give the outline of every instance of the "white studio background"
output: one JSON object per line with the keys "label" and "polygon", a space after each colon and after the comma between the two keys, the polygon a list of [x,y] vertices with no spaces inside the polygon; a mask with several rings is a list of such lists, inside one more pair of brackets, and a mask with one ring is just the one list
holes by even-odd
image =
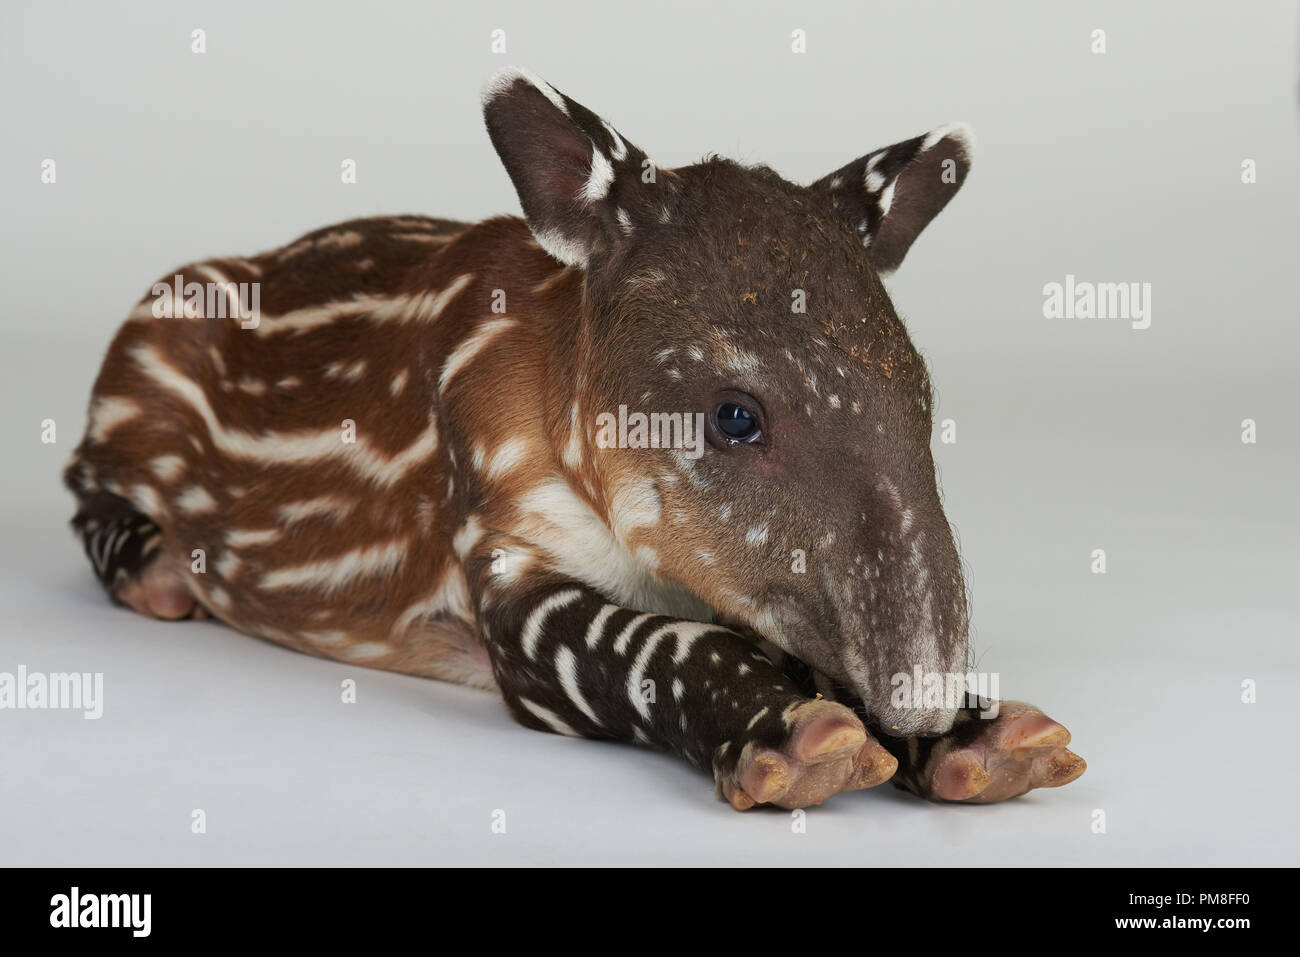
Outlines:
{"label": "white studio background", "polygon": [[[1290,3],[684,3],[6,3],[0,11],[0,260],[6,304],[0,358],[5,489],[0,577],[0,670],[104,671],[105,715],[0,711],[0,863],[49,865],[550,863],[1043,864],[1294,864],[1299,861],[1290,724],[1300,690],[1297,537],[1300,208],[1296,6]],[[937,382],[938,418],[957,422],[956,444],[935,443],[947,508],[968,565],[980,670],[1000,672],[1004,696],[1030,698],[1067,724],[1091,768],[1076,784],[994,807],[932,807],[888,788],[833,798],[794,836],[785,813],[736,814],[712,796],[708,779],[669,756],[524,731],[485,693],[311,659],[208,623],[154,623],[107,604],[66,525],[73,506],[58,477],[80,435],[91,382],[116,324],[156,277],[194,258],[258,252],[345,217],[406,212],[473,220],[519,208],[481,124],[478,89],[497,68],[524,64],[610,120],[664,165],[688,164],[711,150],[809,182],[867,151],[960,118],[978,135],[972,177],[922,238],[889,286]],[[1152,284],[1152,325],[1044,318],[1043,286],[1066,278]],[[339,681],[358,679],[358,704],[339,705]],[[357,160],[358,182],[340,184],[342,159]],[[509,813],[507,835],[489,833],[496,808]],[[506,30],[508,54],[490,53],[492,30]],[[207,812],[207,834],[190,833],[192,809]],[[40,182],[44,159],[57,160],[57,184]],[[1258,703],[1241,703],[1243,680],[1257,681]],[[806,30],[807,53],[791,53],[792,30]],[[1107,574],[1090,571],[1095,548],[1107,551]],[[44,419],[57,421],[57,443],[40,442]],[[208,52],[191,54],[191,31],[202,28]],[[1245,418],[1257,422],[1258,442],[1241,442]]]}

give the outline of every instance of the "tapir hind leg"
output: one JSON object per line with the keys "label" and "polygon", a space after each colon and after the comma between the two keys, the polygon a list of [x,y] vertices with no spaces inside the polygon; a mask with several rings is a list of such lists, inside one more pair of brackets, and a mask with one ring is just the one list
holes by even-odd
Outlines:
{"label": "tapir hind leg", "polygon": [[79,508],[71,523],[81,539],[96,576],[112,599],[150,617],[172,619],[208,617],[206,610],[196,600],[181,569],[172,567],[163,554],[163,533],[158,524],[123,497],[107,492],[98,492],[79,497]]}

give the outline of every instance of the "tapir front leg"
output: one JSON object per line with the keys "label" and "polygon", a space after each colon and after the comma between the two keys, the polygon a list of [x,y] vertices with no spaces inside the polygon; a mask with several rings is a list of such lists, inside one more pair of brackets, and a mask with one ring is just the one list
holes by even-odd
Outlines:
{"label": "tapir front leg", "polygon": [[933,737],[892,738],[881,732],[880,741],[900,762],[894,784],[927,799],[973,803],[993,803],[1022,795],[1035,788],[1064,786],[1077,778],[1087,769],[1084,760],[1066,747],[1072,739],[1067,729],[1034,706],[1021,702],[1003,701],[985,713],[975,706],[961,709],[950,732]]}
{"label": "tapir front leg", "polygon": [[512,573],[509,558],[493,573],[489,556],[469,562],[471,587],[497,684],[517,721],[531,728],[577,736],[634,742],[673,752],[713,774],[720,793],[740,811],[764,802],[790,808],[818,804],[837,792],[876,786],[891,777],[898,764],[866,731],[852,711],[834,702],[808,697],[752,644],[728,628],[617,607],[589,588],[549,572]]}
{"label": "tapir front leg", "polygon": [[1077,779],[1087,769],[1084,759],[1067,748],[1072,738],[1068,730],[1033,705],[1016,701],[990,701],[967,695],[967,706],[958,709],[953,725],[946,733],[930,736],[898,736],[869,717],[869,709],[855,692],[819,674],[798,659],[777,653],[778,664],[799,687],[822,689],[828,698],[843,703],[864,719],[866,729],[898,761],[892,784],[928,800],[970,803],[993,803],[1017,797],[1037,788],[1060,787]]}

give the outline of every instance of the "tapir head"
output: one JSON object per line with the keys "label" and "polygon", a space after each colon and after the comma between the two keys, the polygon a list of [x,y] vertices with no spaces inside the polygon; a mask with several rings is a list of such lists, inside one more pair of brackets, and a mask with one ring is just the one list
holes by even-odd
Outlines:
{"label": "tapir head", "polygon": [[531,233],[553,257],[583,271],[581,306],[576,310],[574,390],[561,416],[574,431],[563,459],[608,514],[611,528],[656,579],[690,590],[725,620],[740,623],[859,694],[875,722],[895,734],[941,733],[951,727],[955,708],[901,705],[893,696],[896,675],[965,673],[967,658],[967,609],[959,556],[940,501],[931,451],[932,397],[928,372],[879,279],[896,268],[921,230],[947,204],[970,170],[971,138],[964,126],[950,126],[867,154],[804,188],[768,170],[712,158],[691,166],[664,170],[605,121],[532,74],[509,70],[490,82],[483,98],[488,130],[519,194]]}

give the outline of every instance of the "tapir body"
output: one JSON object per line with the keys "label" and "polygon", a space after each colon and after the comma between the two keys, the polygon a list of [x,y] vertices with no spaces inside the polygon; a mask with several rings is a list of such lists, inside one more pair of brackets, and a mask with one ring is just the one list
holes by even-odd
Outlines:
{"label": "tapir body", "polygon": [[244,632],[319,656],[497,690],[519,722],[535,729],[667,748],[714,774],[720,793],[741,810],[760,802],[795,808],[888,779],[932,799],[991,801],[1071,780],[1084,770],[1064,728],[1025,704],[984,711],[954,701],[899,701],[896,675],[966,672],[967,609],[958,556],[934,480],[930,380],[880,281],[966,178],[972,143],[957,125],[867,154],[807,188],[724,159],[664,170],[605,121],[535,76],[515,69],[495,77],[483,94],[487,127],[526,213],[469,224],[409,215],[339,223],[258,257],[215,259],[174,270],[150,290],[115,337],[94,387],[86,435],[65,475],[80,504],[74,524],[109,595],[141,613],[168,618],[214,616]]}

